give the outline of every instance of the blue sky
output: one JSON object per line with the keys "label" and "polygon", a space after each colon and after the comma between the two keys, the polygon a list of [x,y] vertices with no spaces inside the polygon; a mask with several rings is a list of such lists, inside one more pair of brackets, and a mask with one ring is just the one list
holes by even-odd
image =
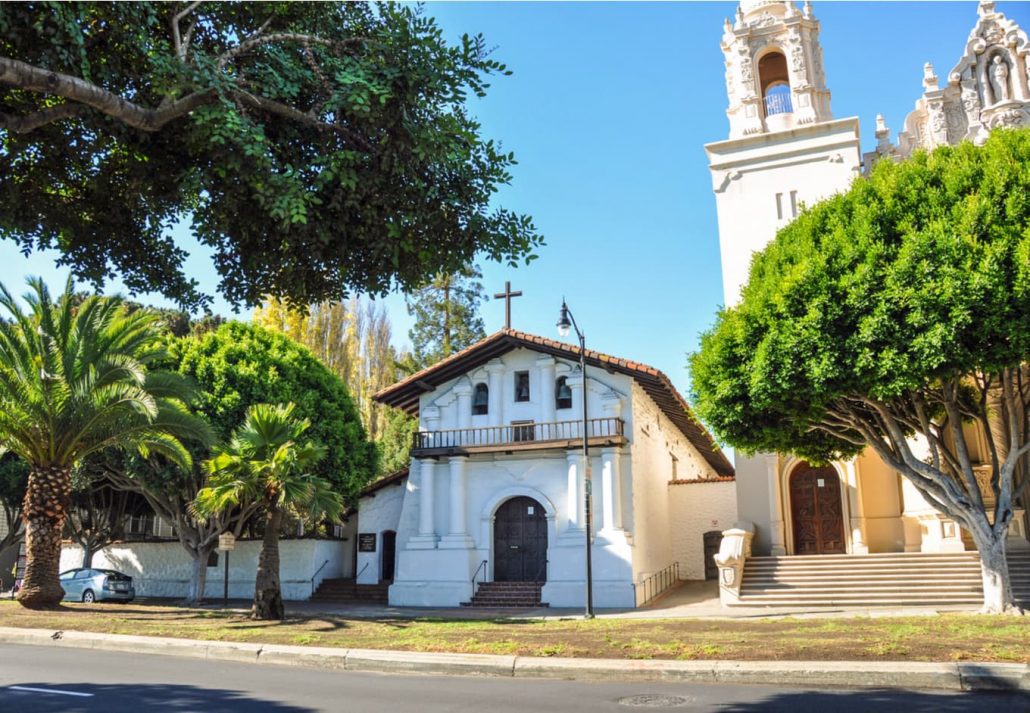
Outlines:
{"label": "blue sky", "polygon": [[[533,265],[514,270],[492,263],[482,264],[487,291],[500,291],[506,279],[526,294],[513,302],[513,327],[552,337],[562,296],[566,297],[592,348],[650,364],[665,371],[682,390],[687,391],[686,353],[696,348],[699,333],[711,324],[722,297],[715,205],[702,144],[727,138],[726,100],[720,40],[723,19],[734,14],[736,3],[429,3],[427,9],[450,36],[480,32],[515,74],[496,80],[487,98],[471,105],[486,134],[499,140],[519,158],[512,184],[502,190],[497,201],[509,208],[531,214],[547,241]],[[895,136],[920,93],[923,62],[932,61],[942,81],[958,59],[976,19],[976,3],[815,2],[833,108],[836,117],[859,116],[865,150],[872,149],[875,114],[883,113]],[[11,243],[0,242],[0,281],[17,290],[27,274],[40,274],[52,281],[65,279],[48,254],[22,258]],[[175,237],[192,255],[187,269],[212,294],[218,279],[207,256],[181,227]],[[405,344],[410,323],[400,296],[386,298],[398,346]],[[1030,3],[998,2],[997,9],[1030,30]],[[488,332],[503,326],[503,303],[490,301],[482,309]],[[218,299],[216,310],[228,315],[230,308]]]}

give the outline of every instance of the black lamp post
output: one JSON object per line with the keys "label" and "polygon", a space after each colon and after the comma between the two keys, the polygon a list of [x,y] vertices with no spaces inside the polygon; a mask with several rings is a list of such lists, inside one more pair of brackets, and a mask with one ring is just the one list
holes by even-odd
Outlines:
{"label": "black lamp post", "polygon": [[582,422],[582,447],[584,474],[584,504],[586,567],[586,595],[585,618],[594,618],[593,606],[592,585],[592,480],[589,460],[588,431],[587,390],[585,353],[585,339],[564,299],[557,324],[559,335],[566,336],[570,333],[570,328],[574,329],[579,339],[580,347],[580,361],[582,384],[583,417]]}

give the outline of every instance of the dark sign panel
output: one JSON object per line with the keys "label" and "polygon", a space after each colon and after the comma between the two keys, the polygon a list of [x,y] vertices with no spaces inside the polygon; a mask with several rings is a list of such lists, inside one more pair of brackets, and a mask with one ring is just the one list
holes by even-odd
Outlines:
{"label": "dark sign panel", "polygon": [[376,533],[359,533],[358,538],[358,548],[359,552],[376,552],[376,547],[377,537]]}

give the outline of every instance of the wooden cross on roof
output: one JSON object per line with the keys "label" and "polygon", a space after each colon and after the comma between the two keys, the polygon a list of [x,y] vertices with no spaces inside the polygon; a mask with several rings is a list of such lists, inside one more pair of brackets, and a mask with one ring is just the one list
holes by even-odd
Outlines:
{"label": "wooden cross on roof", "polygon": [[505,329],[511,329],[511,301],[512,299],[523,295],[522,291],[512,291],[510,281],[506,281],[505,286],[505,291],[494,295],[494,299],[504,299],[506,304],[505,307]]}

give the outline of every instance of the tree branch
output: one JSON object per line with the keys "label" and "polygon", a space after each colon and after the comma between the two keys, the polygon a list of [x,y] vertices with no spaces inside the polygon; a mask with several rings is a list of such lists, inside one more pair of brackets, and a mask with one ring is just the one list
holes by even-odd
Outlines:
{"label": "tree branch", "polygon": [[18,134],[24,134],[51,123],[82,114],[86,110],[85,106],[67,103],[47,108],[24,116],[16,116],[0,112],[0,128]]}

